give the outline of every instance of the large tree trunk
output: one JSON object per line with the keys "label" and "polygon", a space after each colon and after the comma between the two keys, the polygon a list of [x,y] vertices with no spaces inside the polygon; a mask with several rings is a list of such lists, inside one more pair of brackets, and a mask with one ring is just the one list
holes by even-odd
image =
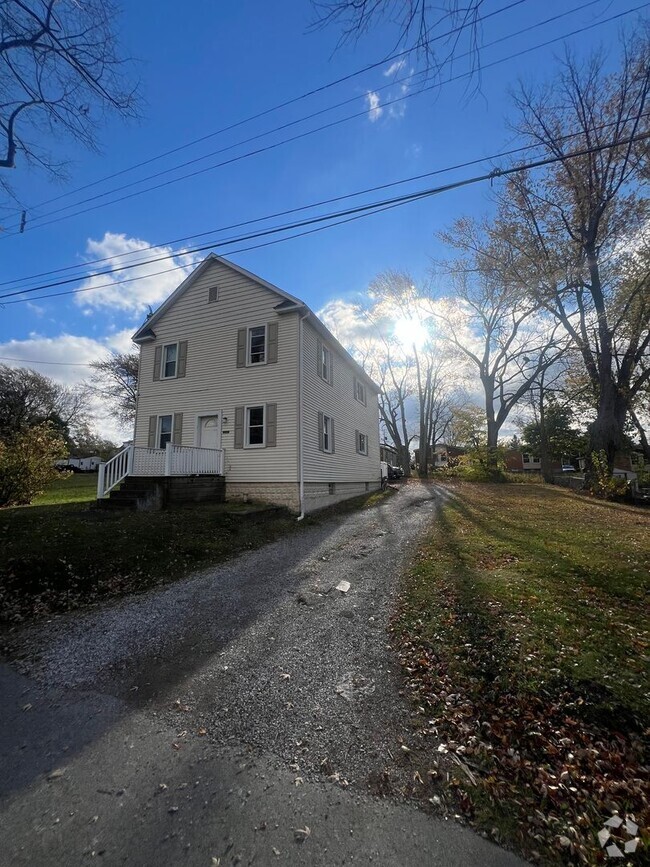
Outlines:
{"label": "large tree trunk", "polygon": [[[610,474],[613,469],[616,452],[624,445],[624,429],[627,412],[627,401],[619,392],[615,383],[610,378],[601,383],[597,412],[597,416],[590,428],[589,437],[589,452],[604,452]],[[591,462],[588,461],[588,479],[592,474]]]}

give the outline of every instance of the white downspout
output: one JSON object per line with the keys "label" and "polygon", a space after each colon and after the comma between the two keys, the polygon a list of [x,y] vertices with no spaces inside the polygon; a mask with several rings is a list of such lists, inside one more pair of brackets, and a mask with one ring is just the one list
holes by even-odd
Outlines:
{"label": "white downspout", "polygon": [[302,422],[303,408],[303,320],[310,314],[307,313],[299,317],[298,354],[298,466],[300,514],[297,519],[299,521],[303,520],[305,516],[304,507],[304,478],[303,455],[303,426]]}

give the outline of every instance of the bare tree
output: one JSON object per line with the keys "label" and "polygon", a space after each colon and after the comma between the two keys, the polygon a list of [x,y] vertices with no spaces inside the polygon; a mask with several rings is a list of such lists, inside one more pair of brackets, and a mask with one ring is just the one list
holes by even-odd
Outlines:
{"label": "bare tree", "polygon": [[126,61],[118,54],[115,26],[116,7],[108,0],[0,0],[0,168],[15,168],[21,156],[29,163],[40,167],[55,175],[62,174],[63,161],[57,160],[48,149],[53,138],[66,136],[91,148],[97,148],[97,129],[110,111],[128,117],[136,114],[137,86],[128,82]]}
{"label": "bare tree", "polygon": [[[335,24],[341,28],[341,42],[357,39],[380,23],[388,23],[396,28],[397,35],[396,44],[426,55],[428,62],[439,68],[454,56],[463,32],[469,35],[470,55],[477,58],[478,41],[479,11],[484,0],[442,0],[437,4],[432,4],[426,0],[312,0],[317,12],[319,25]],[[435,51],[434,44],[443,34],[449,34],[442,42],[443,50]]]}
{"label": "bare tree", "polygon": [[[539,379],[541,374],[554,365],[566,350],[566,339],[563,332],[550,316],[542,316],[540,304],[502,284],[498,274],[486,266],[486,258],[480,255],[459,260],[447,266],[455,282],[455,296],[434,306],[434,312],[445,338],[478,375],[483,389],[486,420],[488,458],[492,464],[496,461],[496,450],[500,430],[514,408]],[[471,220],[460,220],[442,239],[464,250],[482,249],[481,229]]]}
{"label": "bare tree", "polygon": [[116,353],[109,358],[91,363],[94,373],[91,379],[91,388],[107,399],[111,413],[121,423],[125,425],[133,423],[135,419],[139,362],[139,351],[134,351],[127,353]]}
{"label": "bare tree", "polygon": [[[489,232],[491,245],[509,245],[509,255],[503,259],[503,279],[522,289],[562,325],[580,356],[590,385],[595,418],[590,430],[590,452],[605,451],[611,469],[616,451],[623,445],[626,420],[637,398],[650,380],[650,367],[643,363],[650,349],[650,201],[645,193],[650,111],[650,41],[647,29],[625,43],[621,66],[615,73],[607,73],[606,59],[598,53],[582,66],[568,54],[559,75],[548,88],[537,91],[522,88],[516,99],[520,117],[516,127],[541,153],[559,161],[534,173],[512,175],[499,198],[499,212]],[[582,156],[571,156],[577,151],[585,151]]]}
{"label": "bare tree", "polygon": [[84,387],[68,388],[37,372],[26,368],[15,368],[0,364],[0,440],[9,440],[16,435],[30,428],[48,422],[60,432],[69,442],[77,429],[86,425],[89,408],[88,403],[88,391]]}

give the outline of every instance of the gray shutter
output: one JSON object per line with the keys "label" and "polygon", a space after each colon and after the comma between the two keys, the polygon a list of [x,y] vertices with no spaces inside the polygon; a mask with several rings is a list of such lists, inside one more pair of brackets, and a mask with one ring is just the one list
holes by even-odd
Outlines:
{"label": "gray shutter", "polygon": [[268,324],[267,329],[267,337],[268,341],[267,354],[267,363],[277,363],[278,357],[278,322],[273,322]]}
{"label": "gray shutter", "polygon": [[330,424],[331,452],[334,453],[335,451],[335,426],[334,419],[330,417]]}
{"label": "gray shutter", "polygon": [[358,454],[359,452],[360,454],[360,444],[359,431],[355,429],[355,448]]}
{"label": "gray shutter", "polygon": [[188,341],[179,341],[178,354],[177,378],[182,378],[186,376],[187,353],[188,349]]}
{"label": "gray shutter", "polygon": [[322,341],[319,339],[317,339],[317,375],[322,379]]}
{"label": "gray shutter", "polygon": [[265,443],[266,447],[276,447],[277,441],[277,403],[266,404],[265,411],[265,425],[266,429],[265,434]]}
{"label": "gray shutter", "polygon": [[246,364],[247,328],[238,329],[237,336],[237,354],[236,367],[244,367]]}
{"label": "gray shutter", "polygon": [[183,413],[175,413],[173,417],[172,442],[176,445],[181,445],[182,441],[183,423]]}
{"label": "gray shutter", "polygon": [[329,384],[333,385],[333,359],[334,355],[332,350],[330,347],[329,354],[329,359],[328,380]]}
{"label": "gray shutter", "polygon": [[156,438],[158,419],[157,415],[152,415],[149,419],[148,444],[148,448],[156,448]]}
{"label": "gray shutter", "polygon": [[320,451],[324,451],[324,446],[323,425],[324,415],[321,411],[318,414],[318,447]]}
{"label": "gray shutter", "polygon": [[218,286],[214,286],[209,288],[209,302],[216,302],[218,298]]}
{"label": "gray shutter", "polygon": [[160,374],[162,358],[162,346],[157,346],[155,349],[154,361],[153,380],[156,381],[160,380]]}
{"label": "gray shutter", "polygon": [[243,449],[244,439],[244,407],[235,407],[235,420],[234,443],[234,448],[239,449]]}

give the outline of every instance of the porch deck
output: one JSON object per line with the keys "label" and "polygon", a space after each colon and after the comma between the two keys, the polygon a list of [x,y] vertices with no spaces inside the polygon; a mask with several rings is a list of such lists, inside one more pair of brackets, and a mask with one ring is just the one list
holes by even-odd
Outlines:
{"label": "porch deck", "polygon": [[224,450],[183,446],[167,443],[165,448],[148,448],[129,445],[108,461],[99,465],[97,498],[102,499],[128,477],[175,477],[207,475],[221,477],[224,473]]}

